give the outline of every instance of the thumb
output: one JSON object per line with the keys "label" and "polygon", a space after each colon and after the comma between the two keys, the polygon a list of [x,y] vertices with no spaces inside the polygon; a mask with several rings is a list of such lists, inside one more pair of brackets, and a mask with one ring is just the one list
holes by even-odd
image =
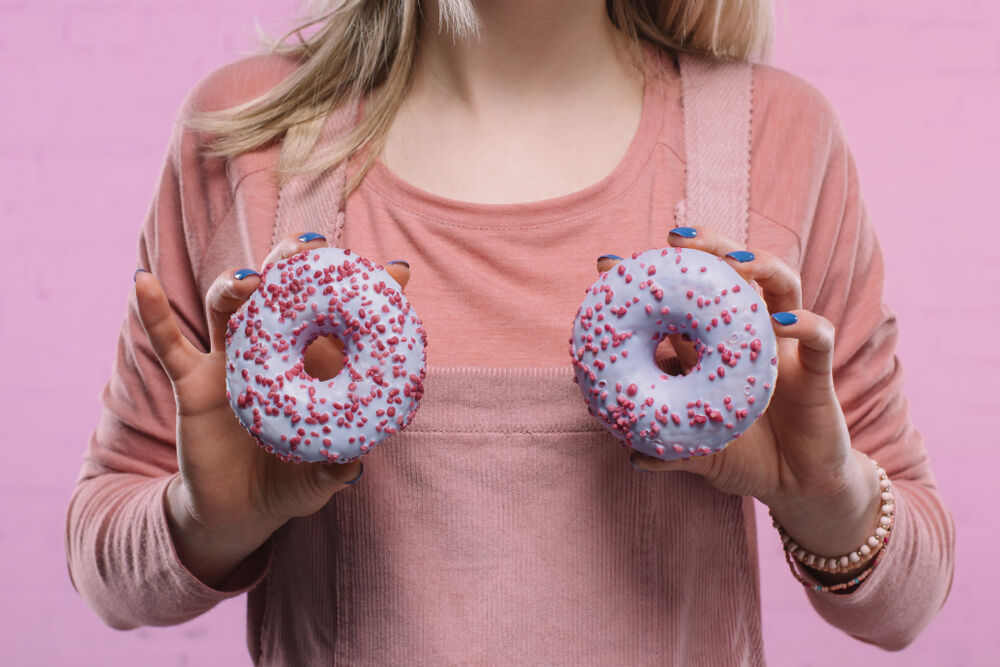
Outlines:
{"label": "thumb", "polygon": [[158,280],[149,272],[139,268],[134,274],[136,299],[139,318],[150,344],[162,367],[172,382],[176,383],[196,365],[201,354],[182,333],[171,308],[168,299]]}
{"label": "thumb", "polygon": [[359,481],[363,473],[363,462],[356,461],[348,464],[319,463],[312,465],[317,485],[321,488],[336,492]]}
{"label": "thumb", "polygon": [[401,290],[405,290],[411,275],[410,266],[408,262],[401,260],[394,260],[385,265],[385,269],[389,274],[399,285]]}

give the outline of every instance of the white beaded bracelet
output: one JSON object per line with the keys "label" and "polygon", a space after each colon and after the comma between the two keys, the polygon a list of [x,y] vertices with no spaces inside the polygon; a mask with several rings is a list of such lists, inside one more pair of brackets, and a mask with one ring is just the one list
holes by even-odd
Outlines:
{"label": "white beaded bracelet", "polygon": [[777,529],[785,551],[797,561],[812,569],[832,573],[841,573],[855,568],[871,558],[887,545],[893,524],[894,502],[891,483],[885,471],[876,462],[872,461],[878,475],[882,502],[879,523],[872,535],[854,551],[840,557],[823,557],[810,553],[794,542],[780,524],[772,517],[773,526]]}

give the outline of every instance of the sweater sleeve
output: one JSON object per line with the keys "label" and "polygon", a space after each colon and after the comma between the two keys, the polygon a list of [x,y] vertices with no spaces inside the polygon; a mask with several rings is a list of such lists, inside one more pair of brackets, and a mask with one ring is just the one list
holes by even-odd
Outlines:
{"label": "sweater sleeve", "polygon": [[838,119],[826,99],[815,92],[809,112],[818,122],[810,153],[819,180],[811,190],[810,215],[803,235],[801,267],[804,307],[829,319],[836,327],[834,384],[850,430],[852,445],[877,461],[887,472],[895,488],[895,523],[886,554],[868,579],[846,595],[806,591],[811,604],[826,621],[858,639],[893,651],[906,647],[928,625],[944,603],[950,589],[954,565],[954,521],[938,493],[923,440],[910,418],[902,368],[895,354],[898,330],[897,317],[883,302],[884,266],[878,240],[860,193],[857,170]]}
{"label": "sweater sleeve", "polygon": [[[111,377],[101,394],[102,410],[98,425],[92,434],[67,513],[66,546],[69,575],[76,590],[108,625],[122,630],[142,625],[166,625],[184,622],[253,587],[267,573],[273,548],[271,540],[249,556],[217,590],[204,584],[182,565],[173,546],[165,510],[166,489],[178,472],[175,437],[176,409],[172,387],[145,336],[132,289],[120,330]],[[208,76],[188,95],[172,136],[161,175],[138,241],[138,266],[149,270],[162,284],[184,335],[203,351],[208,349],[208,330],[198,272],[208,236],[233,209],[236,186],[226,160],[204,157],[205,136],[184,127],[184,121],[195,109],[230,107],[253,86],[272,78],[285,65],[260,57],[231,65]]]}

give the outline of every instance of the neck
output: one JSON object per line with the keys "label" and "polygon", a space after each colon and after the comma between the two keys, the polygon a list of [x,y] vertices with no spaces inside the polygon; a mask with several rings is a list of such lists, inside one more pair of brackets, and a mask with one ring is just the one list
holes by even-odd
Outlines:
{"label": "neck", "polygon": [[433,91],[473,107],[508,99],[523,103],[526,98],[571,93],[582,86],[593,87],[595,81],[622,79],[622,71],[634,70],[624,38],[607,17],[604,0],[495,0],[475,3],[481,26],[479,36],[457,39],[447,30],[438,31],[439,0],[423,0],[424,19],[420,27],[419,46],[414,67],[413,90]]}

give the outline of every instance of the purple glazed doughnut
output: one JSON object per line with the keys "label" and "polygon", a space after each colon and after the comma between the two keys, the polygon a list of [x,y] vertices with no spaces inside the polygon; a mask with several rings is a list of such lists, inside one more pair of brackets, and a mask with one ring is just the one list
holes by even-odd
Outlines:
{"label": "purple glazed doughnut", "polygon": [[[393,278],[381,267],[347,250],[326,247],[304,252],[264,267],[258,289],[229,320],[226,338],[227,358],[227,398],[242,424],[264,449],[287,461],[348,463],[410,424],[422,398],[425,373],[425,336],[422,323]],[[321,381],[304,372],[303,356],[308,345],[319,336],[334,335],[344,343],[344,367],[336,377]]]}
{"label": "purple glazed doughnut", "polygon": [[[777,375],[776,340],[765,303],[751,286],[720,257],[694,249],[666,248],[637,253],[606,272],[588,289],[573,324],[570,349],[576,380],[591,413],[625,445],[662,461],[717,453],[738,437],[767,409]],[[688,375],[668,376],[655,364],[655,349],[670,334],[687,334],[695,343],[699,362]]]}

